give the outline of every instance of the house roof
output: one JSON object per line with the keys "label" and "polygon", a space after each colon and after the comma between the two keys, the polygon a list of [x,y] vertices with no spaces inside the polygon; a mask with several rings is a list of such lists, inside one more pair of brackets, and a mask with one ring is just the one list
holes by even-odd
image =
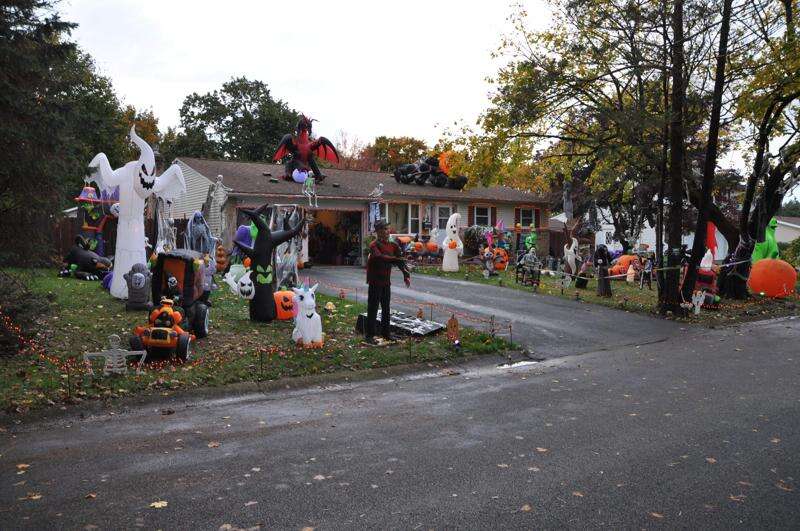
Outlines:
{"label": "house roof", "polygon": [[776,216],[776,220],[780,223],[792,226],[800,229],[800,217]]}
{"label": "house roof", "polygon": [[[413,184],[407,185],[398,183],[391,173],[325,168],[326,181],[317,184],[317,193],[320,198],[334,198],[371,200],[369,194],[379,183],[383,183],[384,190],[383,198],[391,200],[416,199],[464,201],[487,201],[495,203],[532,204],[545,203],[546,199],[536,194],[504,186],[485,187],[481,186],[462,191],[429,185],[421,186]],[[217,175],[223,175],[224,184],[231,189],[230,195],[249,195],[302,196],[301,184],[283,180],[284,166],[275,164],[213,160],[178,156],[178,160],[214,182]],[[278,179],[277,183],[270,182],[270,176]],[[340,186],[334,187],[334,182]]]}

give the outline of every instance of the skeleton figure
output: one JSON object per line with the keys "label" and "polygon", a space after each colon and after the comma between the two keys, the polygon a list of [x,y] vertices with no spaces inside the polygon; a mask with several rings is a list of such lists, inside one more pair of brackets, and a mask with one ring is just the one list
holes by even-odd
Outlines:
{"label": "skeleton figure", "polygon": [[92,173],[88,180],[96,182],[101,190],[109,191],[119,185],[120,210],[114,266],[114,274],[110,291],[113,296],[120,299],[127,298],[128,293],[124,275],[137,263],[146,263],[145,249],[144,216],[145,199],[152,194],[167,200],[175,199],[187,192],[181,168],[175,163],[160,176],[155,176],[155,157],[152,148],[142,139],[136,135],[135,127],[131,127],[130,139],[140,150],[139,160],[129,162],[119,169],[112,169],[106,155],[102,153],[95,156],[89,164]]}
{"label": "skeleton figure", "polygon": [[[308,176],[303,183],[303,194],[308,197],[309,205],[310,206],[318,207],[317,196],[315,185],[315,177]],[[313,199],[313,205],[312,202],[312,197]]]}

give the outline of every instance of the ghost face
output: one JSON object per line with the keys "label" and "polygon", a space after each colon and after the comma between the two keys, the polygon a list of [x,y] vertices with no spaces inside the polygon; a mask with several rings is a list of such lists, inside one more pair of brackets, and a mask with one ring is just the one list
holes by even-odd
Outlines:
{"label": "ghost face", "polygon": [[145,287],[146,279],[144,274],[140,273],[134,273],[131,278],[131,287],[135,290],[141,290]]}
{"label": "ghost face", "polygon": [[254,286],[249,273],[240,278],[237,284],[239,296],[247,300],[251,300],[254,298],[255,294]]}
{"label": "ghost face", "polygon": [[153,188],[155,184],[155,179],[154,171],[151,175],[148,171],[143,163],[138,169],[139,183],[144,190],[150,192]]}
{"label": "ghost face", "polygon": [[456,239],[458,232],[458,222],[459,218],[455,215],[449,219],[447,227],[447,235],[452,239]]}

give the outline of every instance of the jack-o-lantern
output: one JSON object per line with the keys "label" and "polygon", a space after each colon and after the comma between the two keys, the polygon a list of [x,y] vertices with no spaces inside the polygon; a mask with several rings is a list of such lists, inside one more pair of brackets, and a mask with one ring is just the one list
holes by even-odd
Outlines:
{"label": "jack-o-lantern", "polygon": [[794,292],[797,279],[797,273],[794,268],[788,263],[779,259],[761,259],[752,267],[748,281],[748,286],[753,293],[762,294],[771,298],[780,298],[788,296]]}
{"label": "jack-o-lantern", "polygon": [[423,249],[423,243],[418,241],[416,242],[414,242],[414,251],[418,253],[420,253]]}
{"label": "jack-o-lantern", "polygon": [[455,240],[451,240],[449,244],[448,245],[450,249],[456,249],[457,247],[457,243]]}
{"label": "jack-o-lantern", "polygon": [[429,241],[426,245],[427,251],[432,254],[437,253],[439,248],[437,244],[435,242]]}
{"label": "jack-o-lantern", "polygon": [[243,263],[244,267],[248,269],[250,269],[251,265],[251,260],[249,257],[245,257],[242,263]]}
{"label": "jack-o-lantern", "polygon": [[507,267],[509,258],[506,250],[502,248],[497,248],[494,253],[495,269],[499,271],[504,271]]}
{"label": "jack-o-lantern", "polygon": [[217,245],[215,256],[216,262],[216,272],[221,273],[225,271],[228,265],[229,259],[227,252],[222,245]]}
{"label": "jack-o-lantern", "polygon": [[293,319],[296,315],[295,293],[290,290],[284,290],[282,291],[278,291],[274,293],[274,297],[277,313],[277,320],[288,320]]}

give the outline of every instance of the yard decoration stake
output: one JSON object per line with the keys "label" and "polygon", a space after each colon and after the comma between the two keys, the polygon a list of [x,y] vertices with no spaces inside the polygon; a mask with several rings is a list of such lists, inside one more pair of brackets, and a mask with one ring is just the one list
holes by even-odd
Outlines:
{"label": "yard decoration stake", "polygon": [[448,220],[446,230],[446,236],[442,244],[444,251],[442,266],[442,271],[455,272],[459,272],[459,264],[458,259],[463,253],[463,243],[460,238],[458,232],[458,224],[461,217],[459,213],[453,213]]}
{"label": "yard decoration stake", "polygon": [[253,241],[253,246],[249,247],[238,241],[234,242],[244,255],[251,259],[251,270],[250,277],[253,282],[254,295],[249,304],[250,319],[259,322],[271,322],[276,318],[277,314],[272,283],[273,283],[273,270],[272,266],[274,251],[276,247],[296,236],[301,230],[305,223],[305,218],[297,223],[294,228],[278,231],[271,231],[266,213],[270,205],[266,204],[254,210],[241,210],[244,214],[250,218],[257,229],[257,234]]}
{"label": "yard decoration stake", "polygon": [[295,322],[295,327],[292,334],[292,339],[298,344],[310,348],[317,348],[323,346],[323,340],[321,318],[316,309],[315,292],[319,284],[315,284],[311,289],[304,286],[300,288],[293,288],[295,296],[295,303],[298,309],[298,313]]}
{"label": "yard decoration stake", "polygon": [[135,126],[130,129],[130,139],[140,150],[139,160],[131,161],[116,170],[112,169],[105,153],[98,153],[89,164],[92,174],[86,180],[96,182],[101,191],[110,192],[119,185],[119,203],[120,207],[114,265],[113,270],[114,274],[110,291],[113,296],[120,299],[127,298],[128,292],[124,274],[130,271],[134,264],[147,262],[145,251],[144,216],[145,199],[152,194],[167,200],[176,199],[186,192],[184,177],[179,166],[174,164],[157,178],[155,174],[155,157],[152,148],[135,133]]}

